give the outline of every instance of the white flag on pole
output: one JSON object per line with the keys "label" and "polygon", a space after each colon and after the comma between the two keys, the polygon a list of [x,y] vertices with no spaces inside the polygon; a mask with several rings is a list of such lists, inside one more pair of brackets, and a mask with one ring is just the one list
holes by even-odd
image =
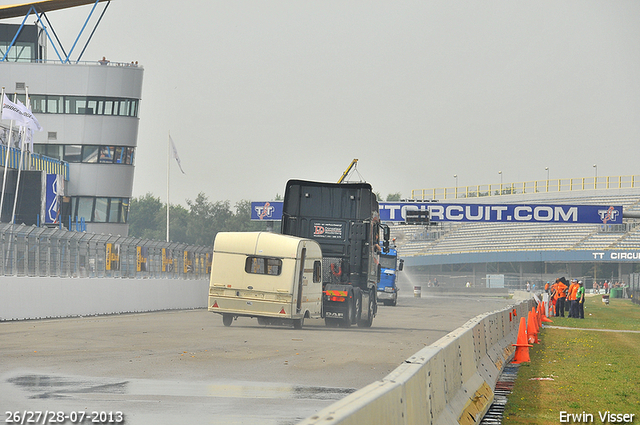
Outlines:
{"label": "white flag on pole", "polygon": [[2,119],[6,119],[15,120],[20,125],[26,126],[34,130],[39,131],[43,130],[36,118],[28,108],[18,100],[17,104],[10,101],[5,94],[3,99],[2,112]]}
{"label": "white flag on pole", "polygon": [[24,124],[29,128],[36,131],[43,131],[41,126],[33,114],[31,110],[21,103],[19,99],[17,99],[18,105],[22,110],[22,114],[24,118]]}
{"label": "white flag on pole", "polygon": [[2,119],[5,119],[17,121],[18,124],[24,124],[24,118],[20,109],[19,106],[9,100],[5,94],[3,99],[2,112]]}
{"label": "white flag on pole", "polygon": [[181,162],[175,145],[170,135],[169,134],[169,139],[170,141],[173,154],[173,156],[175,159],[182,173],[185,174],[181,166]]}

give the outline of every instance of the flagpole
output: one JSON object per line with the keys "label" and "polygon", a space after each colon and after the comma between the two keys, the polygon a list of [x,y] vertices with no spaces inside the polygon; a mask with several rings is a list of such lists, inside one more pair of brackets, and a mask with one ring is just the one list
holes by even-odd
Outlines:
{"label": "flagpole", "polygon": [[[7,140],[4,171],[2,189],[2,193],[0,196],[0,218],[2,213],[4,201],[6,184],[7,175],[11,140],[13,125],[14,120],[12,119],[10,122],[9,134]],[[4,107],[4,96],[5,98],[4,90],[3,86],[2,91],[3,97],[2,95],[3,109]],[[14,92],[14,103],[16,100],[17,96]]]}
{"label": "flagpole", "polygon": [[168,147],[167,154],[167,195],[166,228],[166,242],[170,242],[169,235],[169,220],[170,212],[169,214],[170,206],[170,160],[171,152],[170,135],[169,131],[169,136],[167,142]]}
{"label": "flagpole", "polygon": [[14,196],[14,201],[13,205],[11,218],[10,223],[14,224],[18,197],[22,166],[24,152],[25,138],[26,130],[26,126],[22,128],[22,137],[20,155],[19,159],[17,177],[16,188]]}
{"label": "flagpole", "polygon": [[[26,139],[26,132],[28,127],[25,124],[22,128],[22,137],[19,163],[18,164],[18,170],[16,188],[14,196],[14,200],[11,218],[11,223],[14,224],[18,197],[19,192],[19,188],[21,177],[22,166],[24,154],[24,150]],[[30,107],[29,96],[28,91],[28,87],[25,87],[25,100],[27,109],[31,108]]]}

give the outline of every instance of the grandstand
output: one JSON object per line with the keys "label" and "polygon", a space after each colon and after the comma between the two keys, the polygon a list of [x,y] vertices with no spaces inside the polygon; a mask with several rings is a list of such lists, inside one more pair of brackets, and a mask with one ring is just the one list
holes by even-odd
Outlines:
{"label": "grandstand", "polygon": [[[527,281],[541,285],[560,276],[582,279],[590,290],[594,281],[600,282],[604,280],[629,282],[629,274],[640,271],[640,217],[640,197],[640,184],[636,185],[636,177],[630,178],[606,177],[606,184],[583,184],[572,184],[570,190],[540,191],[518,191],[510,188],[526,187],[522,184],[503,185],[510,190],[487,191],[494,196],[455,198],[460,203],[500,204],[611,205],[623,207],[624,217],[623,224],[568,224],[546,223],[490,223],[448,222],[432,226],[400,225],[392,226],[392,234],[396,239],[399,254],[404,258],[407,274],[414,274],[414,281],[424,283],[437,278],[438,282],[461,287],[469,280],[473,286],[487,287],[487,274],[505,274],[505,285],[515,288],[524,288]],[[455,191],[428,189],[412,192],[449,194]],[[539,187],[560,187],[560,184],[547,184]],[[631,184],[608,184],[614,182],[631,181]],[[454,192],[464,194],[470,191],[466,188]],[[452,202],[447,195],[446,202]]]}

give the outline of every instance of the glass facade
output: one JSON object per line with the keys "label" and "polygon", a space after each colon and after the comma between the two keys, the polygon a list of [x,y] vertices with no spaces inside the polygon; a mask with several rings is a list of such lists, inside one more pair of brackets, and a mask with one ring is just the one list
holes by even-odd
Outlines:
{"label": "glass facade", "polygon": [[70,214],[73,221],[84,219],[85,222],[102,223],[126,223],[127,219],[129,204],[129,198],[111,197],[98,197],[74,196],[70,198]]}
{"label": "glass facade", "polygon": [[[76,96],[46,95],[30,94],[31,108],[34,113],[51,114],[97,115],[108,115],[117,116],[138,117],[139,100],[135,99],[129,99],[89,96]],[[18,94],[18,99],[24,103],[26,102],[25,95]]]}
{"label": "glass facade", "polygon": [[34,153],[45,155],[51,158],[62,160],[72,163],[90,163],[115,164],[134,165],[135,147],[119,146],[81,145],[36,144],[34,144]]}

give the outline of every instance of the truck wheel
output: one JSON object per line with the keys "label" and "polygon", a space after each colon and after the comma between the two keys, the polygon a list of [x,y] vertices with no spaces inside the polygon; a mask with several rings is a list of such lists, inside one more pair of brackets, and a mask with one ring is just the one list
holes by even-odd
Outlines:
{"label": "truck wheel", "polygon": [[304,317],[301,317],[303,318],[293,320],[293,327],[296,329],[302,329],[304,324]]}
{"label": "truck wheel", "polygon": [[223,323],[225,327],[230,327],[233,321],[233,315],[225,313],[223,315]]}
{"label": "truck wheel", "polygon": [[396,306],[397,304],[397,297],[393,299],[390,303],[391,306]]}
{"label": "truck wheel", "polygon": [[354,314],[353,307],[353,302],[348,302],[347,310],[344,315],[342,320],[339,323],[340,327],[342,327],[347,328],[351,326],[352,322],[352,318]]}
{"label": "truck wheel", "polygon": [[367,328],[372,326],[374,310],[373,308],[373,304],[374,300],[373,297],[369,297],[368,308],[368,318],[365,320],[359,320],[357,324],[359,328],[360,327],[364,327]]}

